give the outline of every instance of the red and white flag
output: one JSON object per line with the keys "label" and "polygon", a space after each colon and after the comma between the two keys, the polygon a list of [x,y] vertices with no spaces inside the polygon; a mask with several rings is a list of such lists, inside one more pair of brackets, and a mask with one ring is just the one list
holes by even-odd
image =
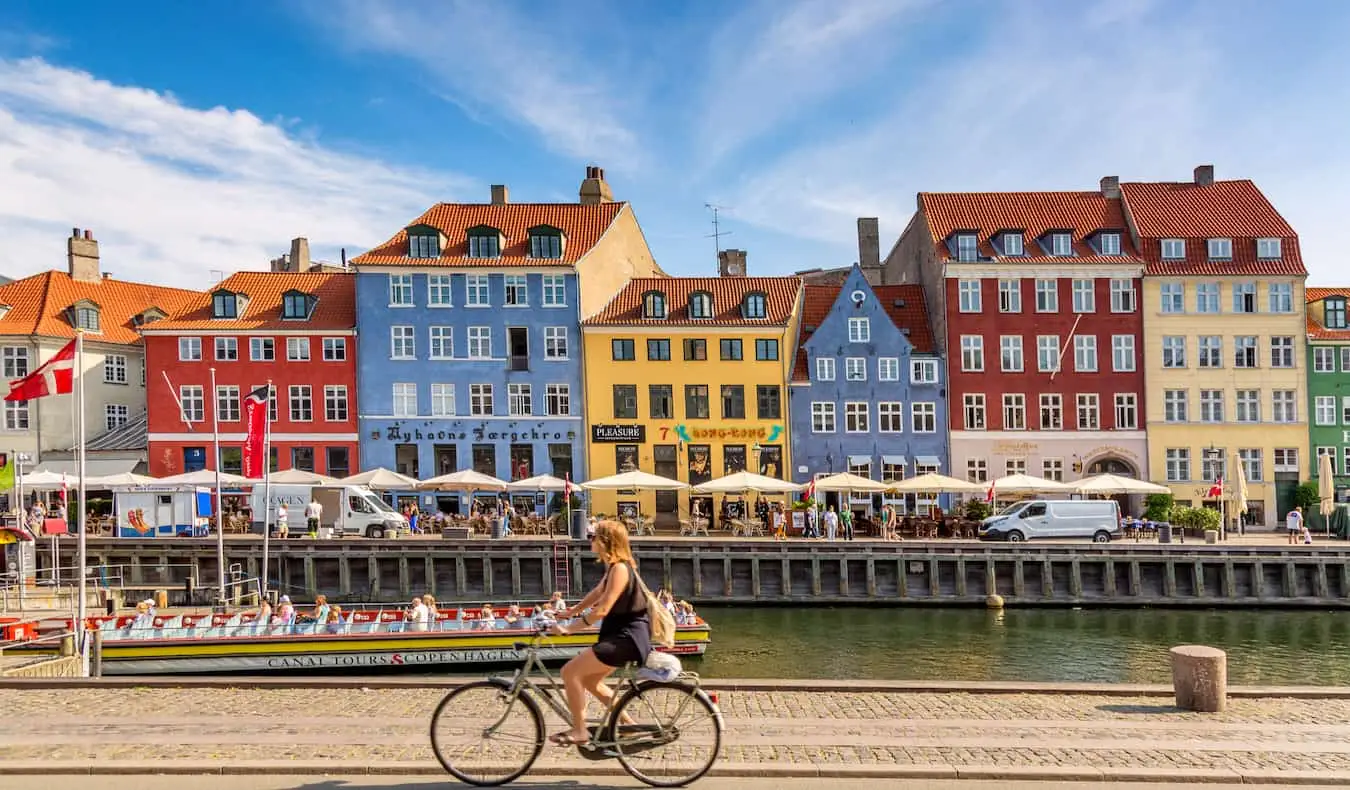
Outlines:
{"label": "red and white flag", "polygon": [[995,482],[991,480],[986,493],[986,503],[993,505],[995,499]]}
{"label": "red and white flag", "polygon": [[247,431],[246,438],[242,448],[242,475],[249,478],[264,478],[267,465],[267,457],[266,438],[269,410],[270,385],[263,385],[250,392],[243,401],[243,416]]}
{"label": "red and white flag", "polygon": [[51,358],[27,376],[10,382],[10,391],[3,400],[7,401],[26,401],[59,394],[69,394],[73,392],[77,338],[72,340]]}
{"label": "red and white flag", "polygon": [[803,490],[801,497],[801,501],[808,502],[814,499],[816,482],[814,478],[808,482],[808,483]]}
{"label": "red and white flag", "polygon": [[1223,480],[1221,477],[1216,480],[1214,484],[1209,490],[1207,494],[1207,498],[1218,499],[1223,497],[1223,489],[1224,485]]}
{"label": "red and white flag", "polygon": [[570,480],[570,473],[565,473],[564,503],[569,503],[573,493],[573,486]]}

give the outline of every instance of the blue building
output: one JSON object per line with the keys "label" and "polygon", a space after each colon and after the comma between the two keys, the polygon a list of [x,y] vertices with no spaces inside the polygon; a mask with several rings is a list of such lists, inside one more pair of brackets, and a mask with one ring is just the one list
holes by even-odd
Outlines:
{"label": "blue building", "polygon": [[[796,358],[789,389],[789,401],[794,481],[802,483],[826,474],[849,472],[886,483],[929,472],[950,473],[945,467],[948,456],[944,365],[936,349],[921,285],[870,285],[856,265],[840,285],[805,285]],[[926,512],[932,503],[911,497],[893,502],[905,512]],[[875,504],[870,496],[852,502],[856,509]]]}
{"label": "blue building", "polygon": [[[493,186],[490,204],[437,204],[382,245],[354,259],[359,370],[357,383],[362,467],[385,467],[422,480],[468,468],[509,481],[546,473],[583,481],[586,440],[583,420],[581,318],[605,304],[630,277],[659,274],[628,203],[613,201],[600,168],[590,167],[575,204],[511,204],[505,186]],[[455,495],[434,497],[407,493],[400,501],[416,496],[423,512],[434,506],[448,512],[466,509]]]}

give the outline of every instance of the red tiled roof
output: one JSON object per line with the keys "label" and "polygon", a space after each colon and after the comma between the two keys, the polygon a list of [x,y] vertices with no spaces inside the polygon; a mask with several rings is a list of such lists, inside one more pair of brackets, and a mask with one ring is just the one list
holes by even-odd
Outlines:
{"label": "red tiled roof", "polygon": [[[919,202],[935,245],[942,251],[951,235],[959,231],[977,232],[979,237],[979,253],[983,258],[998,255],[989,240],[1001,231],[1024,230],[1024,255],[998,258],[1007,263],[1094,263],[1117,264],[1139,262],[1130,238],[1119,199],[1105,198],[1100,192],[1053,192],[952,193],[920,193]],[[1037,241],[1048,231],[1072,231],[1075,257],[1071,259],[1044,254]],[[1121,256],[1100,256],[1087,243],[1087,239],[1101,230],[1121,232]]]}
{"label": "red tiled roof", "polygon": [[[351,260],[353,265],[405,265],[459,267],[482,266],[571,266],[587,253],[599,240],[627,204],[621,201],[595,204],[437,204],[408,225],[426,225],[437,228],[447,239],[439,257],[434,259],[408,257],[406,227],[384,243]],[[564,236],[563,255],[560,259],[529,258],[528,230],[537,226],[550,226],[561,230]],[[480,226],[495,228],[505,237],[498,259],[468,258],[467,230]]]}
{"label": "red tiled roof", "polygon": [[[933,337],[927,314],[922,286],[914,284],[873,286],[874,293],[897,328],[909,330],[908,338],[916,352],[932,353],[934,346]],[[809,382],[809,367],[805,344],[826,318],[843,288],[837,286],[808,284],[803,286],[803,302],[797,348],[791,382]],[[903,307],[897,305],[898,300],[905,302]]]}
{"label": "red tiled roof", "polygon": [[92,341],[128,345],[140,343],[140,337],[132,319],[153,307],[169,314],[200,296],[199,292],[105,278],[95,282],[75,281],[64,271],[47,271],[0,286],[0,303],[10,308],[0,320],[0,336],[40,336],[74,338],[75,330],[66,311],[76,303],[86,299],[98,306],[101,332],[86,335]]}
{"label": "red tiled roof", "polygon": [[[1297,234],[1250,179],[1199,184],[1188,182],[1121,183],[1122,194],[1133,224],[1142,240],[1147,274],[1179,276],[1192,275],[1305,275]],[[1187,258],[1183,261],[1162,261],[1159,239],[1185,239]],[[1279,260],[1261,260],[1256,257],[1257,238],[1281,238],[1283,257]],[[1229,261],[1208,261],[1208,238],[1231,238],[1233,259]]]}
{"label": "red tiled roof", "polygon": [[[1318,323],[1312,312],[1308,311],[1306,315],[1306,329],[1309,340],[1350,340],[1350,328],[1342,329],[1329,329]],[[1310,304],[1321,301],[1331,296],[1340,296],[1350,300],[1350,287],[1306,287],[1305,292],[1305,303]]]}
{"label": "red tiled roof", "polygon": [[[784,325],[790,320],[801,282],[797,277],[667,277],[667,278],[633,278],[599,313],[583,322],[587,325],[711,326],[715,327],[767,325]],[[646,319],[641,316],[643,296],[652,290],[666,294],[667,319]],[[766,319],[744,319],[740,313],[744,296],[754,292],[764,293],[766,297]],[[712,319],[691,319],[687,313],[691,294],[703,291],[712,295]]]}
{"label": "red tiled roof", "polygon": [[[245,271],[228,277],[208,293],[198,295],[196,299],[168,317],[147,326],[144,331],[171,330],[213,330],[306,329],[323,330],[350,329],[355,326],[355,275],[348,273],[306,273]],[[221,289],[249,297],[239,319],[212,319],[212,294]],[[283,294],[293,290],[313,296],[317,301],[308,321],[282,319]]]}

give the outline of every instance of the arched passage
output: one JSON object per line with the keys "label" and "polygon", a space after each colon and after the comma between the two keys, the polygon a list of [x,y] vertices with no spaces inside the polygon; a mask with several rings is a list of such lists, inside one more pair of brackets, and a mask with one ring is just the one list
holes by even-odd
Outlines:
{"label": "arched passage", "polygon": [[[1111,474],[1135,479],[1139,479],[1137,466],[1117,456],[1108,455],[1099,458],[1091,462],[1087,467],[1086,477],[1101,474]],[[1139,516],[1143,514],[1143,498],[1136,495],[1126,495],[1122,494],[1110,497],[1118,503],[1121,514]]]}

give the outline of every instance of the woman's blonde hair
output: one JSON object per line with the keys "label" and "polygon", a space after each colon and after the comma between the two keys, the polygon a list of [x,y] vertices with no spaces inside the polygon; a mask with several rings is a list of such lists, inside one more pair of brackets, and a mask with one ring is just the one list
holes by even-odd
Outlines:
{"label": "woman's blonde hair", "polygon": [[629,534],[626,526],[616,520],[604,520],[597,523],[593,540],[597,545],[597,560],[606,564],[621,562],[631,563],[634,561],[629,541]]}

